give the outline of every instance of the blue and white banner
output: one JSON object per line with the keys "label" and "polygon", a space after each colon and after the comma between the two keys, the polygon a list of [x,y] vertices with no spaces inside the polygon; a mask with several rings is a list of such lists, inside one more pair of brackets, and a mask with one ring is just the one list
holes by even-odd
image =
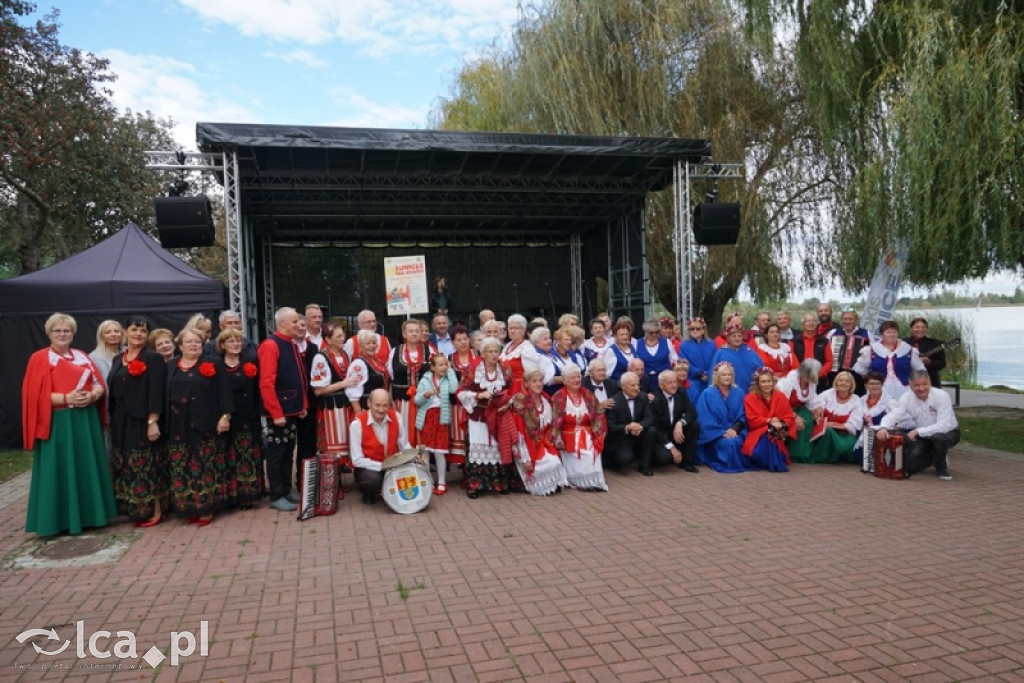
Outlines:
{"label": "blue and white banner", "polygon": [[873,341],[878,338],[878,328],[883,322],[892,318],[893,311],[899,298],[899,287],[902,274],[909,252],[909,243],[901,238],[892,247],[885,251],[873,277],[860,318],[860,325],[867,329]]}

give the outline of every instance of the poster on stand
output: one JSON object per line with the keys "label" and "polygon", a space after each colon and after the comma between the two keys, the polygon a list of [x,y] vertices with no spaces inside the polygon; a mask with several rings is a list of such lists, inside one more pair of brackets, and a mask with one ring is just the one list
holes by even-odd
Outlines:
{"label": "poster on stand", "polygon": [[388,316],[418,314],[425,314],[429,312],[429,301],[426,275],[425,258],[422,254],[417,256],[391,257],[384,260],[387,312]]}

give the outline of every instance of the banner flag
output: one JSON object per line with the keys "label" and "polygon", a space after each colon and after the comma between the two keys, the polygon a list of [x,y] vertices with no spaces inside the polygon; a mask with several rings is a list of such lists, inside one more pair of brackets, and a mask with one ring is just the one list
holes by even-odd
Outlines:
{"label": "banner flag", "polygon": [[909,242],[900,238],[892,247],[885,251],[873,277],[860,318],[860,325],[868,331],[873,341],[879,337],[878,330],[881,323],[892,318],[893,311],[899,298],[899,287],[902,274],[909,252]]}

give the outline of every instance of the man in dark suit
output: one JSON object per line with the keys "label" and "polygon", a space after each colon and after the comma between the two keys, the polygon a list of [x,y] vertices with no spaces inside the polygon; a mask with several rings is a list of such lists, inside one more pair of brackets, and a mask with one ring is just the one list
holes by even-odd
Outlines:
{"label": "man in dark suit", "polygon": [[595,357],[588,365],[588,375],[583,379],[582,386],[595,395],[604,410],[610,409],[613,404],[613,398],[619,391],[619,382],[607,376],[607,369],[603,360]]}
{"label": "man in dark suit", "polygon": [[685,471],[695,473],[699,470],[695,465],[696,446],[699,433],[699,426],[694,405],[689,399],[685,391],[679,391],[678,378],[673,370],[664,370],[658,376],[659,394],[651,406],[654,422],[653,426],[656,436],[651,458],[652,466],[658,466],[672,462]]}
{"label": "man in dark suit", "polygon": [[612,407],[606,411],[608,426],[608,435],[602,457],[604,467],[617,471],[637,460],[639,471],[646,476],[653,476],[651,465],[651,455],[655,437],[653,426],[653,418],[648,397],[640,393],[639,377],[634,373],[626,371],[620,378],[620,392],[614,396]]}

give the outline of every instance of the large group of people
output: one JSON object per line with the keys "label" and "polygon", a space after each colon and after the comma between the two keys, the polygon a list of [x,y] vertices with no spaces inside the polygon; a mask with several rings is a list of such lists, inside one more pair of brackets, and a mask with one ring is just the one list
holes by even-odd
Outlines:
{"label": "large group of people", "polygon": [[512,314],[505,323],[481,310],[479,330],[450,319],[451,298],[441,279],[435,292],[436,311],[429,321],[407,318],[395,343],[379,332],[375,313],[362,311],[349,337],[344,319],[325,319],[319,305],[277,310],[274,332],[258,345],[244,336],[238,313],[221,312],[217,337],[210,319],[197,313],[179,333],[153,327],[143,314],[101,324],[92,355],[70,348],[76,321],[57,312],[45,324],[51,344],[30,359],[23,390],[25,447],[35,452],[26,529],[44,535],[102,526],[120,513],[142,528],[156,525],[173,513],[202,528],[224,509],[250,509],[265,496],[279,512],[298,508],[301,461],[326,454],[338,457],[342,471],[351,471],[365,504],[379,500],[386,459],[404,449],[419,448],[422,462],[433,467],[433,495],[446,495],[452,471],[461,470],[458,484],[472,500],[488,493],[550,495],[569,488],[593,493],[610,490],[607,471],[651,476],[665,466],[696,474],[702,466],[718,472],[787,471],[792,463],[863,462],[864,430],[873,429],[883,437],[900,427],[909,441],[908,475],[933,465],[940,478],[950,479],[946,453],[960,438],[948,395],[936,390],[944,360],[939,343],[927,337],[927,321],[915,319],[912,336],[901,341],[896,322],[884,322],[874,342],[848,309],[835,324],[828,304],[803,317],[801,331],[792,330],[790,312],[759,313],[749,330],[736,313],[712,336],[703,320],[649,319],[635,338],[633,321],[601,313],[584,325],[571,313],[551,322]]}

